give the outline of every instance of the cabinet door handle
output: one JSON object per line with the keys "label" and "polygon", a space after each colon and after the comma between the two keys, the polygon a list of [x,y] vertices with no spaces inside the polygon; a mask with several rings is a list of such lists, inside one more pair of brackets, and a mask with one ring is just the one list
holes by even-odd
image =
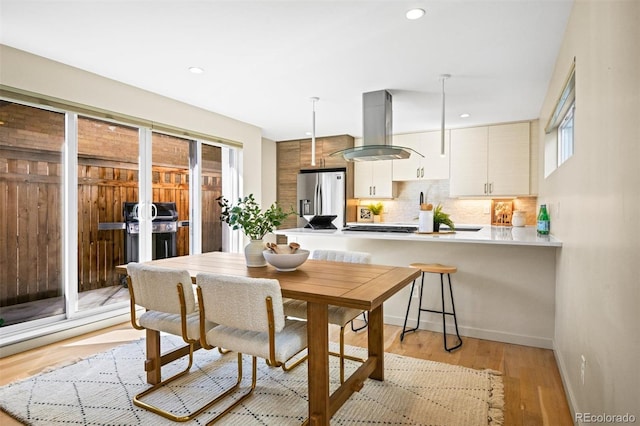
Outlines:
{"label": "cabinet door handle", "polygon": [[491,194],[493,191],[493,183],[489,183],[489,193]]}
{"label": "cabinet door handle", "polygon": [[376,195],[376,188],[377,187],[373,186],[373,195]]}
{"label": "cabinet door handle", "polygon": [[369,195],[372,195],[372,186],[370,186],[369,189]]}
{"label": "cabinet door handle", "polygon": [[416,171],[416,177],[419,178],[420,176],[420,168],[417,168]]}
{"label": "cabinet door handle", "polygon": [[421,170],[421,176],[419,177],[424,177],[424,167],[422,167]]}
{"label": "cabinet door handle", "polygon": [[487,188],[487,183],[485,183],[484,186],[484,193],[486,194],[488,193]]}

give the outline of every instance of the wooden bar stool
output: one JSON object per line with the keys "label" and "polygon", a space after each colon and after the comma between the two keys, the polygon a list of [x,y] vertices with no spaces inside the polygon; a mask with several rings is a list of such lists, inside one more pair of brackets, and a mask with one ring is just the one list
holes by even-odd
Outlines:
{"label": "wooden bar stool", "polygon": [[[400,340],[403,341],[405,333],[411,332],[417,330],[419,326],[421,312],[427,312],[438,313],[442,315],[443,327],[443,337],[444,347],[446,351],[450,352],[458,348],[462,345],[462,340],[459,334],[452,289],[450,274],[457,272],[457,267],[438,264],[411,263],[410,266],[421,270],[422,274],[419,296],[419,303],[417,323],[415,328],[410,329],[406,329],[409,312],[415,284],[415,279],[412,284],[407,310]],[[440,274],[441,290],[441,310],[435,310],[422,308],[423,291],[425,275],[427,273]],[[452,347],[447,347],[446,320],[446,315],[453,316],[458,343]],[[444,284],[443,275],[447,275],[449,287],[449,292],[451,303],[452,312],[445,311]]]}

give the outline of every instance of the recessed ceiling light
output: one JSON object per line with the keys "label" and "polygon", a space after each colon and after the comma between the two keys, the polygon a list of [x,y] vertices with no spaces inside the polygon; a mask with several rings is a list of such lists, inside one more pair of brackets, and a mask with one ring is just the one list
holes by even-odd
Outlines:
{"label": "recessed ceiling light", "polygon": [[460,113],[460,118],[466,118],[470,117],[470,114],[468,113],[462,113],[461,115]]}
{"label": "recessed ceiling light", "polygon": [[201,68],[197,67],[189,67],[189,71],[192,73],[196,74],[200,74],[204,72],[205,71]]}
{"label": "recessed ceiling light", "polygon": [[406,18],[410,20],[414,20],[419,19],[425,15],[425,11],[424,10],[419,8],[415,8],[410,10],[406,12]]}

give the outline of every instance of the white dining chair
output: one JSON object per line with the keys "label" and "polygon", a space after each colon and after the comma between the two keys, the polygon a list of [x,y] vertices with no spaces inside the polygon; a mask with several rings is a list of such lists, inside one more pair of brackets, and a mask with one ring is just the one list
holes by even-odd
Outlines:
{"label": "white dining chair", "polygon": [[[131,324],[135,329],[151,331],[158,334],[155,338],[147,340],[147,363],[153,358],[163,365],[188,355],[187,367],[174,375],[153,385],[132,398],[135,405],[174,421],[187,421],[200,414],[213,404],[208,404],[186,415],[177,415],[154,405],[145,402],[141,399],[189,372],[193,363],[193,352],[200,348],[200,331],[209,329],[215,324],[207,323],[201,324],[192,281],[188,271],[162,268],[132,262],[127,265],[128,285],[130,296]],[[170,351],[161,355],[159,332],[167,333],[182,337],[186,345]],[[136,305],[145,308],[145,312],[138,316]],[[150,351],[154,352],[156,356],[149,356]]]}
{"label": "white dining chair", "polygon": [[[257,375],[257,357],[264,358],[268,366],[279,367],[307,348],[307,335],[306,322],[284,318],[283,301],[279,282],[274,279],[254,278],[201,273],[196,276],[197,291],[201,325],[201,346],[206,349],[211,349],[217,346],[237,352],[238,375],[235,385],[223,391],[214,401],[219,401],[239,388],[242,378],[242,354],[252,355],[252,373],[251,386],[240,395],[233,395],[234,402],[207,424],[214,423],[251,395],[256,387]],[[218,324],[209,330],[204,329],[207,321]],[[304,357],[296,363],[304,361]]]}
{"label": "white dining chair", "polygon": [[[328,323],[340,326],[340,332],[339,353],[330,352],[330,354],[339,357],[340,361],[340,382],[344,383],[344,371],[345,359],[349,359],[354,361],[365,362],[362,358],[344,354],[344,332],[347,324],[351,324],[353,330],[357,331],[366,327],[367,323],[366,311],[354,308],[339,307],[330,305],[328,309]],[[332,250],[313,250],[311,257],[312,259],[351,263],[367,264],[371,263],[371,255],[365,252]],[[307,311],[306,302],[293,299],[286,299],[284,305],[284,311],[287,316],[304,319],[307,319]],[[353,320],[361,315],[364,317],[365,325],[357,328],[353,328]]]}

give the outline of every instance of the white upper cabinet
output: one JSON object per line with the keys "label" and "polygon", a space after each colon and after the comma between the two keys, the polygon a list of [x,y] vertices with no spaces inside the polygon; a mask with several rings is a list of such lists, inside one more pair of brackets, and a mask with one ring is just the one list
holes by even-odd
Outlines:
{"label": "white upper cabinet", "polygon": [[491,195],[528,195],[530,191],[530,123],[522,123],[499,125],[489,127],[488,181],[490,185]]}
{"label": "white upper cabinet", "polygon": [[393,160],[383,160],[381,161],[368,161],[356,162],[354,165],[355,170],[354,193],[354,198],[367,198],[371,199],[382,198],[395,198],[395,186],[392,181],[393,165]]}
{"label": "white upper cabinet", "polygon": [[529,175],[530,126],[528,122],[472,128],[451,130],[450,197],[464,196],[512,196],[529,194]]}
{"label": "white upper cabinet", "polygon": [[451,131],[451,142],[450,197],[470,195],[487,195],[487,168],[488,146],[488,127],[476,127],[478,128],[455,129]]}
{"label": "white upper cabinet", "polygon": [[393,181],[408,181],[426,179],[449,179],[449,166],[450,132],[445,129],[445,157],[440,156],[441,136],[441,132],[437,131],[409,134],[399,135],[393,136],[393,144],[411,148],[423,155],[423,157],[413,152],[410,158],[402,160],[393,160]]}

